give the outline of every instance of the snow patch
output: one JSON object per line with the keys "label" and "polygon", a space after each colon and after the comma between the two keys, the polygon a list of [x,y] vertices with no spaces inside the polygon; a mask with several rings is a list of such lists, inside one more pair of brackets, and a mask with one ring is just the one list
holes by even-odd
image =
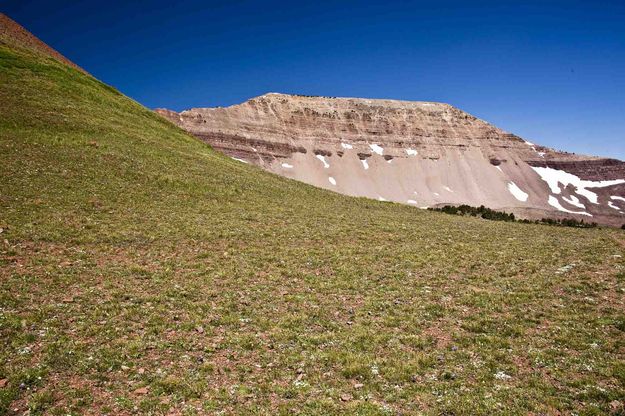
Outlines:
{"label": "snow patch", "polygon": [[434,192],[432,193],[436,196],[440,196],[440,194],[436,192]]}
{"label": "snow patch", "polygon": [[581,203],[579,199],[576,196],[572,195],[568,198],[563,196],[562,199],[568,203],[575,206],[579,208],[586,209],[585,205]]}
{"label": "snow patch", "polygon": [[284,168],[288,169],[292,169],[293,167],[294,166],[287,163],[282,163],[281,167],[282,166]]}
{"label": "snow patch", "polygon": [[448,191],[449,192],[453,193],[454,191],[450,188],[448,186],[444,186],[444,189]]}
{"label": "snow patch", "polygon": [[620,196],[611,196],[611,199],[615,200],[619,200],[625,202],[625,198]]}
{"label": "snow patch", "polygon": [[365,159],[361,160],[361,161],[365,170],[369,169],[369,167],[368,163],[366,159]]}
{"label": "snow patch", "polygon": [[534,144],[528,141],[525,141],[525,144],[529,146],[535,146]]}
{"label": "snow patch", "polygon": [[233,157],[231,157],[232,159],[243,163],[248,164],[249,162],[245,160]]}
{"label": "snow patch", "polygon": [[390,163],[388,164],[392,163],[393,159],[389,159],[388,161],[387,159],[387,163]]}
{"label": "snow patch", "polygon": [[373,152],[379,154],[379,155],[383,155],[384,149],[380,146],[376,144],[371,144],[369,146]]}
{"label": "snow patch", "polygon": [[386,199],[381,196],[378,196],[378,201],[387,201]]}
{"label": "snow patch", "polygon": [[418,154],[417,150],[410,148],[406,149],[405,148],[406,153],[410,156],[416,156]]}
{"label": "snow patch", "polygon": [[621,211],[620,207],[616,206],[612,201],[609,201],[608,204],[608,206],[620,212],[621,212]]}
{"label": "snow patch", "polygon": [[537,152],[537,153],[541,158],[545,158],[544,157],[546,153],[547,152]]}
{"label": "snow patch", "polygon": [[327,162],[325,158],[325,156],[321,155],[316,155],[316,158],[320,160],[323,164],[326,169],[330,167],[330,166]]}
{"label": "snow patch", "polygon": [[557,198],[551,195],[550,194],[548,202],[549,204],[550,205],[554,207],[558,210],[563,212],[581,215],[591,216],[592,218],[592,215],[586,212],[577,212],[569,210],[563,207],[560,203]]}
{"label": "snow patch", "polygon": [[499,171],[503,173],[503,171],[500,166],[495,166],[495,168],[499,170]]}
{"label": "snow patch", "polygon": [[345,143],[341,143],[342,148],[345,149],[353,149],[353,146],[351,144]]}
{"label": "snow patch", "polygon": [[522,202],[526,202],[528,198],[529,195],[518,187],[513,181],[509,182],[507,186],[510,193],[518,200]]}
{"label": "snow patch", "polygon": [[336,181],[333,177],[329,177],[328,179],[331,184],[336,186]]}
{"label": "snow patch", "polygon": [[407,200],[407,203],[410,204],[417,204],[417,201],[413,200]]}
{"label": "snow patch", "polygon": [[575,175],[559,170],[546,167],[532,167],[533,170],[538,173],[542,180],[546,182],[550,188],[552,193],[556,194],[560,194],[561,192],[559,185],[560,183],[564,186],[573,185],[576,189],[578,194],[586,197],[591,203],[598,204],[598,198],[597,194],[585,188],[604,187],[625,183],[625,179],[598,181],[583,180]]}

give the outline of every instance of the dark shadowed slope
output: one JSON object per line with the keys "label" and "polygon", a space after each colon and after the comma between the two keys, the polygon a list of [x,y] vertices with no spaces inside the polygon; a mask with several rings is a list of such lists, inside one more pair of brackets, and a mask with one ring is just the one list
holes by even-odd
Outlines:
{"label": "dark shadowed slope", "polygon": [[6,44],[3,37],[0,58],[0,414],[217,414],[442,414],[606,413],[622,407],[625,393],[624,236],[622,230],[585,230],[492,222],[422,211],[408,206],[347,197],[284,178],[226,157],[109,87],[70,66],[26,48]]}

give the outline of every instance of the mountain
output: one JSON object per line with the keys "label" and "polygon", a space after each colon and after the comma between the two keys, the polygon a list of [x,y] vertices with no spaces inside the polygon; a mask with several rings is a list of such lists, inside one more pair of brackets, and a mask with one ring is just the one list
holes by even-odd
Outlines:
{"label": "mountain", "polygon": [[164,109],[157,112],[225,154],[258,165],[271,172],[345,194],[410,204],[420,207],[467,204],[512,212],[523,218],[570,217],[619,226],[625,221],[625,162],[612,159],[584,156],[561,152],[531,143],[447,104],[426,102],[300,96],[270,93],[227,108],[197,108],[178,113]]}
{"label": "mountain", "polygon": [[607,414],[621,411],[625,394],[625,368],[623,364],[625,237],[621,230],[606,228],[585,229],[502,222],[441,214],[403,205],[349,197],[285,178],[229,158],[99,80],[28,42],[19,42],[3,28],[0,41],[0,414],[14,415],[349,414]]}

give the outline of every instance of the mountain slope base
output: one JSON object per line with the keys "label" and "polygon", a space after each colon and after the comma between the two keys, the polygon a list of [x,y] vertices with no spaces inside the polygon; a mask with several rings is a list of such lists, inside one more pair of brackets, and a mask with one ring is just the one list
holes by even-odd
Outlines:
{"label": "mountain slope base", "polygon": [[448,414],[607,413],[621,408],[625,389],[623,296],[625,267],[622,231],[603,229],[583,230],[492,222],[422,211],[408,206],[343,196],[271,174],[222,155],[88,75],[36,52],[0,44],[0,367],[0,414],[296,414]]}

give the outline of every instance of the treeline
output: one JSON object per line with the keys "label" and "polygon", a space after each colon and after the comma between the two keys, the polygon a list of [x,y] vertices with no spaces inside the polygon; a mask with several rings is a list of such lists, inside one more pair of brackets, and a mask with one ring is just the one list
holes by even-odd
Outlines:
{"label": "treeline", "polygon": [[[446,206],[438,208],[428,208],[428,210],[446,213],[446,214],[479,217],[489,220],[511,222],[543,224],[555,226],[561,226],[583,228],[593,228],[597,227],[597,223],[588,223],[583,220],[579,221],[574,219],[558,219],[544,218],[540,220],[527,220],[525,219],[517,220],[514,214],[493,210],[482,205],[479,207],[475,207],[467,205],[461,205],[459,206]],[[625,229],[625,225],[623,225],[622,229]]]}
{"label": "treeline", "polygon": [[461,205],[459,206],[446,206],[439,208],[428,208],[429,210],[441,212],[448,214],[479,217],[490,220],[512,222],[516,220],[514,214],[510,214],[503,212],[493,210],[484,206],[476,207],[465,205]]}

